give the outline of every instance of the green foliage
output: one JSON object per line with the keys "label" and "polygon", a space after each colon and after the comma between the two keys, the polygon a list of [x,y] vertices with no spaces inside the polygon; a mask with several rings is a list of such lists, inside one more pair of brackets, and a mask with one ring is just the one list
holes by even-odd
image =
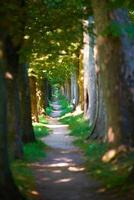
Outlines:
{"label": "green foliage", "polygon": [[61,111],[62,109],[61,116],[62,116],[70,112],[72,112],[73,108],[72,106],[68,101],[65,96],[61,96],[58,98],[60,98],[59,102],[61,106]]}
{"label": "green foliage", "polygon": [[12,40],[15,46],[19,45],[23,37],[23,23],[24,9],[21,5],[19,1],[17,0],[12,1],[4,0],[5,1],[1,1],[0,10],[0,24],[1,30],[3,30],[9,34],[12,38]]}
{"label": "green foliage", "polygon": [[70,130],[71,128],[71,132],[70,134],[75,136],[79,138],[77,139],[84,141],[90,133],[90,129],[88,121],[87,121],[83,118],[83,114],[79,114],[81,115],[71,116],[65,117],[61,119],[61,122],[69,124]]}
{"label": "green foliage", "polygon": [[31,170],[28,166],[26,162],[22,161],[18,161],[18,160],[11,163],[11,168],[15,182],[19,189],[29,200],[34,200],[35,198],[33,194],[32,196],[32,192],[35,191],[36,191],[36,187],[35,182],[32,171]]}
{"label": "green foliage", "polygon": [[49,130],[48,129],[44,124],[45,123],[40,123],[42,122],[38,123],[33,123],[34,131],[36,138],[38,138],[43,137],[48,135]]}
{"label": "green foliage", "polygon": [[51,115],[53,109],[51,105],[51,103],[49,106],[45,108],[45,112],[47,115]]}
{"label": "green foliage", "polygon": [[30,62],[30,68],[39,76],[45,76],[54,83],[63,83],[70,75],[77,65],[78,61],[78,53],[82,43],[82,32],[83,30],[82,25],[82,21],[83,5],[81,0],[77,1],[72,1],[68,0],[62,1],[52,1],[48,0],[31,2],[30,0],[27,3],[27,14],[28,18],[27,23],[25,30],[26,45],[24,45],[22,50],[21,55],[27,54],[27,58]]}
{"label": "green foliage", "polygon": [[39,115],[39,123],[45,124],[49,123],[48,122],[45,115],[41,114],[43,115]]}
{"label": "green foliage", "polygon": [[37,161],[46,156],[45,151],[45,147],[46,147],[44,143],[38,140],[36,141],[38,142],[26,144],[24,147],[24,160],[27,162],[32,162]]}
{"label": "green foliage", "polygon": [[[24,156],[22,160],[16,160],[11,163],[11,167],[15,181],[20,190],[24,195],[28,197],[29,200],[37,199],[38,195],[37,197],[33,192],[36,192],[36,188],[35,181],[32,171],[29,167],[29,163],[32,163],[38,161],[46,156],[45,150],[46,146],[44,143],[39,140],[39,138],[48,135],[48,128],[44,127],[46,126],[43,124],[48,122],[44,120],[44,116],[40,116],[39,119],[40,119],[40,123],[33,123],[35,135],[37,140],[35,143],[29,143],[25,145],[24,146]],[[41,123],[42,122],[44,123]]]}

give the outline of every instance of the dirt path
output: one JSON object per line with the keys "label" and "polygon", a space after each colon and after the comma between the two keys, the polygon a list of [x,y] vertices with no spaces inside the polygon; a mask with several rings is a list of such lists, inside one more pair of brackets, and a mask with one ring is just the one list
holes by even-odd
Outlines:
{"label": "dirt path", "polygon": [[[47,151],[47,158],[39,162],[34,164],[33,166],[35,177],[37,181],[37,189],[39,193],[42,200],[108,200],[112,199],[116,200],[115,195],[111,196],[111,198],[103,193],[103,189],[99,183],[91,178],[87,173],[84,166],[84,161],[85,163],[84,157],[79,149],[73,145],[73,137],[69,136],[69,130],[67,125],[61,125],[57,118],[54,118],[60,115],[59,111],[60,107],[56,102],[52,105],[54,106],[54,110],[52,114],[52,118],[50,118],[48,127],[52,130],[50,135],[42,139],[49,147]],[[123,200],[123,198],[120,199]]]}

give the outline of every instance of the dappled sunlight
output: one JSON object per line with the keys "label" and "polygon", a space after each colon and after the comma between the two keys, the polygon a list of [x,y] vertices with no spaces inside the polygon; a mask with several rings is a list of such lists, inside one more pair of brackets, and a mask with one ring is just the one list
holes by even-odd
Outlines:
{"label": "dappled sunlight", "polygon": [[51,129],[60,128],[65,128],[69,126],[65,124],[66,125],[58,124],[59,125],[55,124],[48,124],[44,126],[46,126],[46,127]]}
{"label": "dappled sunlight", "polygon": [[126,153],[128,150],[126,146],[124,145],[120,145],[116,148],[112,149],[110,149],[106,152],[105,153],[102,157],[102,161],[105,162],[109,162],[114,159],[120,154],[122,153]]}
{"label": "dappled sunlight", "polygon": [[64,183],[69,182],[73,179],[71,178],[62,178],[64,179],[60,179],[54,182],[54,183],[58,184],[59,183]]}
{"label": "dappled sunlight", "polygon": [[114,157],[115,159],[115,157],[117,154],[117,150],[113,149],[110,150],[103,155],[102,160],[104,162],[108,162],[112,160]]}
{"label": "dappled sunlight", "polygon": [[46,166],[53,167],[65,167],[69,166],[69,163],[65,162],[60,162],[62,163],[58,163],[46,165]]}
{"label": "dappled sunlight", "polygon": [[59,157],[61,158],[56,158],[53,160],[61,162],[60,161],[62,160],[68,163],[73,161],[74,160],[63,157]]}
{"label": "dappled sunlight", "polygon": [[103,193],[107,191],[107,188],[99,188],[101,189],[97,190],[97,193]]}
{"label": "dappled sunlight", "polygon": [[38,192],[33,190],[34,191],[29,192],[33,195],[38,196],[40,194]]}
{"label": "dappled sunlight", "polygon": [[13,80],[13,76],[10,72],[6,72],[5,74],[5,78],[8,79]]}
{"label": "dappled sunlight", "polygon": [[76,172],[85,171],[85,167],[81,167],[75,166],[73,167],[71,166],[67,169],[72,172]]}
{"label": "dappled sunlight", "polygon": [[109,143],[113,143],[115,140],[115,132],[114,132],[112,127],[109,127],[107,137]]}

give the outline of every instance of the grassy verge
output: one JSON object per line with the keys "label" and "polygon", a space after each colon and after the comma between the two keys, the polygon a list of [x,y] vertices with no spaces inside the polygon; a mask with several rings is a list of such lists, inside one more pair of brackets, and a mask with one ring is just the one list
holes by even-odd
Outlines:
{"label": "grassy verge", "polygon": [[[15,181],[21,192],[30,200],[37,200],[38,198],[38,194],[36,190],[35,181],[32,171],[32,170],[30,167],[30,165],[34,162],[38,161],[46,156],[45,151],[46,145],[38,139],[41,137],[48,135],[48,130],[45,126],[45,125],[43,124],[48,122],[44,121],[40,120],[40,122],[42,121],[43,123],[37,123],[33,123],[35,135],[37,140],[35,143],[31,143],[24,145],[24,156],[23,160],[17,160],[12,162],[11,167]],[[42,116],[41,119],[43,119]]]}
{"label": "grassy verge", "polygon": [[75,141],[74,143],[82,149],[86,156],[86,163],[87,169],[89,173],[90,174],[96,178],[102,181],[106,188],[122,188],[122,192],[124,189],[124,191],[129,190],[130,186],[127,182],[127,178],[130,171],[134,162],[133,150],[132,152],[122,152],[109,161],[103,160],[105,154],[105,157],[110,155],[115,151],[110,151],[109,145],[105,143],[96,141],[87,141],[86,139],[89,134],[90,134],[90,130],[89,123],[85,120],[84,119],[82,115],[76,115],[78,116],[73,116],[65,117],[61,119],[61,122],[68,124],[69,124],[70,130],[71,130],[70,134],[74,136],[75,136]]}
{"label": "grassy verge", "polygon": [[72,106],[64,96],[60,96],[59,98],[59,102],[61,106],[61,111],[62,109],[61,116],[62,116],[70,112],[72,112],[73,109]]}
{"label": "grassy verge", "polygon": [[49,115],[52,113],[53,107],[52,108],[51,103],[49,106],[45,108],[45,112],[48,116]]}

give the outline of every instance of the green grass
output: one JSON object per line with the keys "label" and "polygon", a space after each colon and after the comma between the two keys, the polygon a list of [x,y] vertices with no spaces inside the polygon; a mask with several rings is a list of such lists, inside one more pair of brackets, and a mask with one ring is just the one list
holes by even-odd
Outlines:
{"label": "green grass", "polygon": [[49,133],[49,129],[42,123],[33,123],[34,131],[36,139],[37,138],[43,137],[48,135]]}
{"label": "green grass", "polygon": [[129,188],[127,180],[128,175],[132,166],[134,162],[134,151],[130,152],[122,153],[117,156],[112,160],[108,162],[103,162],[102,157],[108,152],[110,147],[107,143],[96,141],[87,141],[86,139],[90,134],[91,127],[89,127],[89,123],[84,119],[82,113],[81,115],[65,117],[61,118],[61,122],[69,125],[70,129],[70,134],[74,136],[75,136],[75,140],[74,144],[80,147],[83,151],[86,157],[86,166],[89,173],[91,175],[97,179],[101,180],[103,184],[104,184],[106,188],[116,188],[118,187],[123,189],[121,190],[126,190],[126,188]]}
{"label": "green grass", "polygon": [[62,116],[70,112],[72,112],[73,109],[72,106],[64,96],[60,96],[59,98],[59,102],[61,106],[61,111],[62,109],[61,116]]}
{"label": "green grass", "polygon": [[[45,150],[46,146],[44,143],[39,140],[39,138],[48,135],[48,129],[45,127],[44,122],[43,120],[42,122],[42,117],[40,118],[41,120],[39,121],[44,123],[33,123],[35,135],[37,140],[36,142],[27,144],[24,145],[24,156],[23,160],[16,160],[11,163],[11,168],[16,184],[19,188],[22,193],[26,196],[27,196],[29,200],[38,200],[39,198],[36,190],[35,181],[32,171],[32,170],[30,167],[31,164],[35,162],[40,160],[46,156]],[[43,119],[44,121],[44,118]]]}
{"label": "green grass", "polygon": [[39,115],[39,123],[48,124],[48,122],[45,115],[41,114],[43,115]]}
{"label": "green grass", "polygon": [[51,114],[53,109],[51,105],[49,105],[49,106],[45,108],[45,112],[48,116],[49,115]]}
{"label": "green grass", "polygon": [[44,143],[39,140],[35,141],[37,142],[31,143],[24,145],[24,160],[27,162],[32,162],[40,160],[40,159],[45,157],[46,156],[45,149],[46,145]]}
{"label": "green grass", "polygon": [[29,167],[27,163],[23,161],[17,161],[19,160],[15,161],[11,164],[11,168],[15,181],[15,182],[18,187],[20,191],[21,192],[26,196],[28,200],[33,200],[37,199],[36,197],[38,196],[34,195],[33,196],[33,191],[36,191],[35,181],[34,176],[33,177],[32,171]]}

